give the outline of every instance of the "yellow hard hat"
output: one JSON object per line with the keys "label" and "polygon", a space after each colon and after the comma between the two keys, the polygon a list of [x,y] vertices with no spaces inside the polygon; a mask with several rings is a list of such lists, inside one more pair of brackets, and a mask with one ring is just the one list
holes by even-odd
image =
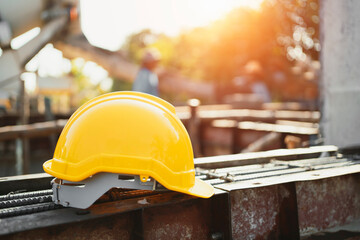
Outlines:
{"label": "yellow hard hat", "polygon": [[195,175],[192,146],[186,130],[175,113],[175,108],[167,102],[151,95],[137,92],[115,92],[97,97],[80,107],[71,117],[60,135],[55,151],[53,159],[46,161],[43,166],[44,170],[57,178],[73,182],[81,181],[101,172],[121,174],[139,175],[142,182],[146,182],[149,177],[153,178],[166,188],[172,190],[200,197],[208,198],[213,195],[214,191],[213,187],[199,179],[195,179]]}

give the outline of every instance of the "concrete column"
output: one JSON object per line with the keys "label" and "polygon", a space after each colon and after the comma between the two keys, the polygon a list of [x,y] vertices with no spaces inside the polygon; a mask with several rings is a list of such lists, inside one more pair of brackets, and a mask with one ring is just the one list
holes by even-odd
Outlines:
{"label": "concrete column", "polygon": [[322,75],[321,99],[323,104],[322,114],[323,114],[322,124],[323,132],[325,139],[325,144],[334,144],[342,148],[356,147],[360,147],[360,13],[360,0],[321,0],[320,16],[321,20],[320,26],[322,50],[321,51]]}

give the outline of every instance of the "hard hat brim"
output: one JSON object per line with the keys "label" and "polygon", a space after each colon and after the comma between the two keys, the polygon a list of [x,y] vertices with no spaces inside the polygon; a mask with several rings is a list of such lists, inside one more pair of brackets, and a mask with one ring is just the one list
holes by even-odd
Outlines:
{"label": "hard hat brim", "polygon": [[214,194],[214,190],[213,186],[205,182],[200,179],[195,179],[195,183],[193,187],[189,189],[187,193],[195,196],[205,198],[209,198]]}
{"label": "hard hat brim", "polygon": [[[195,178],[195,182],[193,186],[189,189],[179,188],[175,188],[171,186],[169,186],[163,185],[166,187],[171,190],[176,191],[182,192],[188,194],[198,197],[204,198],[208,198],[212,196],[214,193],[214,187],[200,179]],[[69,178],[69,176],[65,174],[61,174],[52,170],[51,167],[53,160],[53,159],[47,161],[43,164],[43,168],[45,172],[51,175],[61,179],[65,179],[66,180],[75,182],[80,181],[86,178],[87,177],[79,178]]]}

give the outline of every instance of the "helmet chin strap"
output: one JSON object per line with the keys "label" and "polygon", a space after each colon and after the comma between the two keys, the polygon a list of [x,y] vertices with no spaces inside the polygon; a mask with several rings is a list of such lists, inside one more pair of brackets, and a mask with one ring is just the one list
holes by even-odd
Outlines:
{"label": "helmet chin strap", "polygon": [[58,204],[67,207],[72,207],[84,209],[89,207],[99,198],[110,189],[115,187],[119,188],[123,188],[147,190],[167,190],[163,186],[154,179],[143,176],[133,175],[121,175],[114,173],[110,173],[100,172],[80,182],[73,182],[55,178],[51,181],[53,193],[52,197],[55,204]]}

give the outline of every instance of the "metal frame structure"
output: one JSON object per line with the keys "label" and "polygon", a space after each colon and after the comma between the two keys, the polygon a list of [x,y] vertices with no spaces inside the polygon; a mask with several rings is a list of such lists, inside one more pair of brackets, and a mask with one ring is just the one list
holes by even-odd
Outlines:
{"label": "metal frame structure", "polygon": [[[53,203],[39,202],[30,206],[34,206],[25,211],[23,206],[8,207],[8,214],[12,208],[18,216],[10,215],[4,216],[5,209],[0,209],[0,236],[10,239],[61,238],[89,238],[94,236],[111,239],[266,239],[299,239],[333,227],[338,227],[360,218],[360,167],[358,155],[341,155],[333,145],[313,148],[241,154],[195,159],[197,177],[209,182],[216,188],[215,195],[209,199],[202,199],[170,191],[161,192],[142,190],[119,190],[107,193],[88,209],[62,208],[55,208]],[[34,176],[21,176],[0,180],[0,195],[26,188],[24,183],[29,184],[27,190],[49,189],[51,177],[46,174]],[[21,196],[27,192],[4,195],[8,197],[25,199]],[[0,202],[11,201],[0,198]]]}

